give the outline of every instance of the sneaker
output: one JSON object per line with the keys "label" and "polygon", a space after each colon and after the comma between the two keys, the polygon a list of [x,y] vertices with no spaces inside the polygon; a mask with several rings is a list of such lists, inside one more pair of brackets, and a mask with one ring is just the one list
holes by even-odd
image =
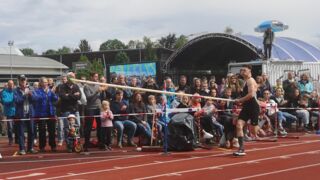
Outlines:
{"label": "sneaker", "polygon": [[57,144],[57,146],[62,146],[63,145],[63,141],[59,141]]}
{"label": "sneaker", "polygon": [[37,154],[39,152],[34,149],[30,149],[29,151],[28,149],[28,153],[33,154]]}
{"label": "sneaker", "polygon": [[112,148],[109,146],[107,146],[107,149],[110,151],[112,151]]}
{"label": "sneaker", "polygon": [[243,151],[245,150],[239,149],[238,151],[233,153],[233,156],[244,156],[247,154]]}
{"label": "sneaker", "polygon": [[213,135],[205,131],[203,131],[203,138],[205,139],[209,139],[213,138]]}
{"label": "sneaker", "polygon": [[2,156],[0,152],[0,159],[2,159]]}
{"label": "sneaker", "polygon": [[25,150],[20,150],[18,153],[18,155],[26,155],[26,154]]}
{"label": "sneaker", "polygon": [[117,145],[119,149],[120,148],[121,150],[122,146],[122,143],[118,143]]}
{"label": "sneaker", "polygon": [[279,134],[282,135],[287,135],[288,133],[283,129],[284,130],[279,130]]}

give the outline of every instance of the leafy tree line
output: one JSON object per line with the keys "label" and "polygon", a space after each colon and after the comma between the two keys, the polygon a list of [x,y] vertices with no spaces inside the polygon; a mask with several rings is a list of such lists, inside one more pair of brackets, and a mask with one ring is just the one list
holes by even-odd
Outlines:
{"label": "leafy tree line", "polygon": [[[157,60],[158,58],[156,52],[154,48],[161,48],[159,47],[170,49],[175,49],[179,48],[184,45],[188,41],[186,36],[182,35],[178,36],[170,33],[169,35],[162,37],[156,41],[152,41],[150,37],[145,37],[141,40],[130,40],[127,44],[117,39],[111,39],[106,41],[101,44],[99,50],[101,51],[110,50],[114,50],[139,49],[143,49],[144,55],[143,60]],[[42,53],[44,55],[56,55],[72,53],[90,52],[92,51],[91,47],[89,43],[86,39],[82,39],[76,48],[73,49],[69,47],[64,46],[56,50],[54,49],[49,49]],[[77,70],[77,74],[80,78],[80,76],[84,76],[89,77],[90,72],[94,71],[102,75],[104,71],[104,67],[101,59],[96,59],[90,60],[85,56],[81,56],[79,61],[87,63],[87,68],[85,69]],[[130,62],[129,58],[125,51],[119,51],[115,57],[114,64],[125,64]],[[27,56],[32,56],[37,55],[31,48],[25,48],[20,50]]]}
{"label": "leafy tree line", "polygon": [[[101,51],[108,50],[131,49],[137,49],[156,48],[160,48],[177,49],[184,45],[188,40],[187,41],[187,36],[183,35],[178,36],[174,33],[171,34],[171,33],[166,36],[162,37],[156,41],[152,41],[149,37],[145,37],[144,36],[142,40],[131,40],[126,44],[123,42],[117,39],[110,39],[106,41],[101,44],[99,50]],[[89,43],[86,39],[82,39],[76,48],[72,48],[65,46],[56,50],[54,49],[49,49],[42,53],[44,55],[49,55],[73,53],[82,52],[90,52],[92,51],[91,47]],[[38,55],[30,48],[21,49],[24,55],[29,56]]]}

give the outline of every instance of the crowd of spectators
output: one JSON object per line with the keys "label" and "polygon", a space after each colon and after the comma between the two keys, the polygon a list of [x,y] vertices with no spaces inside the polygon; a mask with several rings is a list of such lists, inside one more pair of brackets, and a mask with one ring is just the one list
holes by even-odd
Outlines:
{"label": "crowd of spectators", "polygon": [[[149,77],[139,84],[133,76],[129,81],[123,74],[113,79],[111,83],[119,85],[191,94],[195,97],[168,95],[163,95],[155,93],[115,88],[93,84],[75,83],[67,78],[75,78],[74,72],[62,77],[60,84],[56,85],[52,79],[43,77],[31,87],[28,83],[26,76],[20,74],[16,86],[13,80],[9,80],[1,92],[1,117],[8,120],[1,123],[2,134],[7,134],[9,146],[15,143],[19,144],[18,154],[46,152],[47,137],[52,152],[57,151],[57,146],[62,146],[67,139],[68,129],[68,115],[76,116],[76,122],[80,128],[80,133],[84,138],[84,151],[88,151],[92,140],[91,133],[95,121],[96,123],[96,135],[98,147],[104,150],[110,150],[114,139],[116,147],[121,148],[125,146],[137,146],[134,137],[139,136],[143,144],[149,144],[152,139],[162,139],[164,122],[159,117],[144,113],[155,113],[157,109],[162,109],[164,104],[169,108],[195,108],[202,109],[192,115],[200,120],[199,125],[202,133],[209,133],[219,138],[216,143],[223,147],[229,147],[238,143],[234,137],[235,129],[234,124],[242,104],[235,104],[231,101],[202,99],[197,95],[219,97],[227,99],[235,99],[240,96],[245,83],[239,75],[230,73],[217,84],[214,76],[189,79],[182,74],[175,85],[170,77],[166,77],[163,84],[157,84],[154,78]],[[287,134],[288,129],[292,128],[292,124],[296,124],[299,130],[308,132],[316,128],[319,113],[319,109],[307,109],[311,108],[318,108],[318,95],[309,79],[308,74],[302,74],[300,80],[296,80],[294,73],[289,72],[285,80],[278,80],[273,88],[268,79],[268,75],[264,73],[255,78],[258,85],[257,97],[261,107],[259,124],[260,128],[258,135],[251,135],[250,130],[250,124],[246,129],[246,140],[279,133],[283,136]],[[106,78],[95,73],[91,73],[89,81],[106,83]],[[157,128],[156,134],[152,132],[152,125]],[[155,116],[158,121],[153,122]],[[27,138],[25,138],[25,129],[27,133]],[[207,140],[208,144],[214,140]],[[127,115],[134,112],[136,115]],[[82,81],[87,78],[81,77]],[[38,150],[34,149],[38,145]]]}

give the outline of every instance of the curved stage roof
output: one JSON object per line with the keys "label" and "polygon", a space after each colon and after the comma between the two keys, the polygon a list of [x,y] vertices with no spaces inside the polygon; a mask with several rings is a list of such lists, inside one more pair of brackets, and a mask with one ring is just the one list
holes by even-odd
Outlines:
{"label": "curved stage roof", "polygon": [[[229,62],[246,62],[263,58],[262,51],[263,46],[262,43],[262,36],[244,35],[232,35],[220,33],[210,33],[195,38],[190,41],[171,55],[165,63],[165,67],[167,70],[172,69],[180,70],[181,69],[195,69],[200,70],[226,68]],[[276,37],[273,45],[272,56],[273,60],[295,61],[316,62],[320,62],[320,49],[303,41],[297,39],[285,37]]]}

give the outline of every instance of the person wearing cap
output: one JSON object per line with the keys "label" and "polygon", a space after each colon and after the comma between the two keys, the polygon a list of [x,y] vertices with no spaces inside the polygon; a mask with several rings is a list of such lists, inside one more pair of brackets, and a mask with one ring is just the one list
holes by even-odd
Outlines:
{"label": "person wearing cap", "polygon": [[[69,114],[74,114],[76,117],[76,122],[79,127],[80,127],[80,118],[79,111],[78,102],[81,98],[81,93],[79,88],[77,84],[73,83],[70,79],[67,82],[60,85],[59,88],[60,108],[61,116],[64,117],[63,119],[64,139],[67,140],[67,136],[68,122],[67,118]],[[67,77],[70,78],[75,78],[73,73],[68,73]],[[62,146],[62,141],[61,144],[57,144]]]}
{"label": "person wearing cap", "polygon": [[[25,119],[23,120],[19,120],[15,122],[17,126],[18,132],[19,151],[18,154],[21,155],[25,155],[27,149],[27,152],[32,153],[37,153],[37,151],[33,148],[34,146],[35,128],[33,119],[29,119],[31,114],[31,95],[30,97],[31,92],[28,86],[27,85],[27,79],[25,75],[22,75],[18,76],[18,87],[14,90],[15,110],[16,108],[15,117],[17,119]],[[27,148],[26,150],[25,144],[25,140],[24,129],[27,128],[28,135],[28,139]]]}
{"label": "person wearing cap", "polygon": [[66,136],[66,143],[68,152],[71,153],[73,151],[74,147],[74,141],[78,138],[80,138],[79,133],[79,126],[76,121],[77,117],[73,114],[69,114],[66,119],[67,119],[67,127],[65,128]]}
{"label": "person wearing cap", "polygon": [[[1,97],[2,101],[4,110],[4,114],[6,117],[6,119],[14,119],[15,113],[14,97],[13,94],[14,84],[13,80],[9,80],[7,84],[7,87],[2,90]],[[9,145],[12,145],[13,143],[14,126],[14,122],[12,121],[7,121],[7,129],[8,133]],[[18,139],[17,134],[15,134],[15,140],[17,144]]]}

